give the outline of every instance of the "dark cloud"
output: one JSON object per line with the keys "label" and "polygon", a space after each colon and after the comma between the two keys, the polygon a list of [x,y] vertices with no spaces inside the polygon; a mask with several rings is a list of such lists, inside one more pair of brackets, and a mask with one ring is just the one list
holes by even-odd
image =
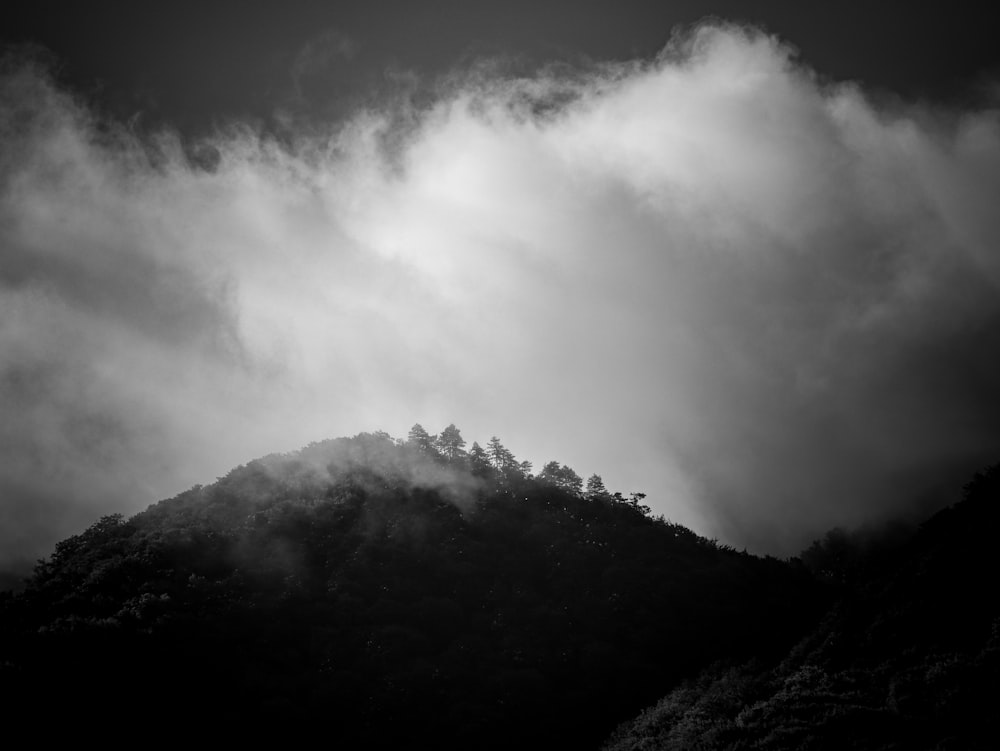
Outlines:
{"label": "dark cloud", "polygon": [[140,508],[260,454],[294,448],[319,438],[382,428],[400,436],[417,420],[432,430],[455,421],[470,440],[497,435],[521,458],[567,462],[583,475],[600,471],[611,488],[647,491],[654,510],[733,544],[787,554],[836,523],[847,525],[945,501],[968,472],[1000,456],[997,333],[1000,322],[1000,224],[992,205],[1000,191],[1000,120],[994,111],[960,112],[909,105],[875,106],[858,87],[823,84],[773,37],[737,27],[713,25],[675,39],[659,59],[511,77],[487,65],[447,81],[430,101],[361,110],[318,133],[291,133],[281,145],[247,127],[189,146],[169,134],[142,139],[97,119],[36,67],[6,65],[3,79],[0,221],[0,393],[4,545],[12,556],[37,554],[99,513]]}

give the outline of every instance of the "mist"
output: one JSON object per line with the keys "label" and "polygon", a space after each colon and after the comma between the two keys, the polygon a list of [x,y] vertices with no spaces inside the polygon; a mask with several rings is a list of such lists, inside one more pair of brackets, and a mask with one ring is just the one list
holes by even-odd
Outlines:
{"label": "mist", "polygon": [[828,81],[797,58],[793,47],[756,29],[715,23],[675,36],[656,59],[511,75],[496,61],[426,83],[427,97],[399,92],[331,124],[286,118],[279,136],[239,122],[193,143],[170,131],[139,133],[96,112],[34,60],[8,57],[0,75],[0,538],[0,566],[36,558],[104,513],[132,513],[263,454],[292,450],[318,439],[381,429],[400,437],[417,421],[433,433],[454,421],[469,442],[498,435],[520,460],[565,462],[582,475],[599,472],[612,490],[643,490],[653,511],[734,546],[791,555],[827,529],[932,509],[953,499],[969,473],[1000,458],[1000,214],[1000,117],[997,110],[958,111],[869,95],[856,84]]}

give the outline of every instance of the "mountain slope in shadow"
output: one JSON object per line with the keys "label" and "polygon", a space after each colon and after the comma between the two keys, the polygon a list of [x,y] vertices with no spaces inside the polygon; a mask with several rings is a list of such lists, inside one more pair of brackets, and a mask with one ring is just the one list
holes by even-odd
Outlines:
{"label": "mountain slope in shadow", "polygon": [[595,748],[619,724],[679,681],[716,661],[779,655],[811,628],[829,603],[829,591],[803,567],[737,552],[648,513],[637,493],[628,500],[593,481],[585,493],[576,474],[553,462],[536,478],[496,441],[491,464],[477,444],[467,455],[456,440],[448,447],[425,436],[403,442],[377,432],[317,443],[291,454],[269,456],[238,468],[208,487],[196,487],[128,519],[111,515],[58,545],[20,592],[0,594],[0,684],[8,717],[43,709],[84,733],[111,710],[118,728],[154,721],[181,732],[194,729],[247,735],[274,729],[289,734],[320,732],[326,742],[352,747],[517,748]]}
{"label": "mountain slope in shadow", "polygon": [[842,595],[818,628],[774,667],[760,661],[739,665],[719,665],[679,687],[616,732],[606,746],[609,751],[668,749],[994,749],[1000,730],[996,709],[1000,694],[1000,582],[996,543],[1000,509],[1000,464],[972,479],[959,502],[929,519],[908,540],[892,534],[873,546],[836,531],[802,554],[822,576],[837,583]]}

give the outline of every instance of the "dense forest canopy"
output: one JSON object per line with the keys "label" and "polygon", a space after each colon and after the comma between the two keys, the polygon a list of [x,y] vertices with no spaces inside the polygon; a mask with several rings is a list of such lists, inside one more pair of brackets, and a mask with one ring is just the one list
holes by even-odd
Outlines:
{"label": "dense forest canopy", "polygon": [[8,708],[28,710],[42,693],[53,713],[83,719],[111,705],[126,721],[153,707],[170,715],[177,727],[280,726],[323,730],[328,739],[372,748],[399,744],[443,748],[595,748],[622,720],[713,661],[779,653],[819,617],[831,591],[800,566],[738,552],[650,514],[639,493],[608,492],[598,474],[586,481],[560,462],[548,461],[537,476],[495,437],[470,447],[453,424],[434,436],[416,424],[403,441],[377,432],[311,444],[299,452],[263,457],[128,518],[110,515],[57,545],[19,594],[6,593],[0,601],[0,678]]}
{"label": "dense forest canopy", "polygon": [[495,437],[469,445],[454,424],[433,435],[418,424],[401,440],[380,431],[315,443],[293,453],[269,455],[236,468],[210,486],[197,486],[133,516],[108,515],[57,545],[19,592],[0,592],[0,691],[10,717],[44,708],[80,733],[111,707],[120,726],[139,727],[153,711],[180,733],[202,728],[236,737],[271,731],[293,736],[315,733],[347,747],[524,748],[690,749],[916,749],[989,748],[998,731],[992,707],[1000,693],[1000,584],[993,543],[1000,510],[1000,466],[976,475],[959,502],[916,528],[900,524],[852,531],[833,529],[793,559],[760,558],[725,546],[651,513],[641,492],[610,492],[597,473],[584,482],[574,470],[552,459],[536,475]]}
{"label": "dense forest canopy", "polygon": [[606,751],[760,749],[791,751],[801,749],[984,749],[995,748],[1000,729],[996,708],[1000,690],[1000,575],[995,540],[1000,519],[1000,464],[973,477],[957,504],[938,513],[913,532],[897,524],[878,530],[833,530],[803,552],[802,560],[823,579],[836,584],[840,597],[819,625],[775,664],[760,659],[746,663],[717,665],[681,685],[616,732]]}

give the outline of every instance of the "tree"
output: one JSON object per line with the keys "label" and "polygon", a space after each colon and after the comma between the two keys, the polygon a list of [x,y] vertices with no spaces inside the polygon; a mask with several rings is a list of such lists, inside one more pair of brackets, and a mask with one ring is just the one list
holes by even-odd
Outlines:
{"label": "tree", "polygon": [[407,444],[429,453],[437,453],[434,444],[434,440],[418,422],[410,430],[408,434]]}
{"label": "tree", "polygon": [[436,441],[437,448],[446,459],[453,462],[465,456],[464,447],[466,443],[457,427],[452,423],[445,428],[438,437]]}
{"label": "tree", "polygon": [[600,475],[594,474],[588,478],[586,485],[586,497],[592,500],[605,499],[610,497],[605,485]]}
{"label": "tree", "polygon": [[583,480],[576,472],[566,465],[562,466],[562,480],[564,489],[578,495],[582,493],[583,487]]}
{"label": "tree", "polygon": [[561,466],[558,461],[550,461],[544,465],[537,478],[542,481],[550,484],[557,485],[559,476],[560,476]]}
{"label": "tree", "polygon": [[469,452],[469,459],[470,469],[473,475],[481,477],[487,477],[491,474],[492,470],[489,459],[486,452],[478,443],[474,441]]}
{"label": "tree", "polygon": [[498,471],[502,472],[517,465],[513,454],[503,446],[498,437],[493,436],[488,443],[487,448],[487,455],[492,466]]}
{"label": "tree", "polygon": [[649,506],[642,503],[643,499],[647,496],[642,492],[632,492],[630,495],[629,505],[644,515],[650,515],[651,509]]}
{"label": "tree", "polygon": [[576,494],[581,494],[583,486],[583,480],[576,472],[566,465],[561,465],[556,461],[550,461],[543,468],[539,474],[538,479],[555,486],[563,490]]}
{"label": "tree", "polygon": [[814,541],[800,556],[804,565],[815,574],[828,580],[846,582],[851,568],[855,564],[858,557],[858,545],[849,532],[838,526],[827,531],[822,539]]}

